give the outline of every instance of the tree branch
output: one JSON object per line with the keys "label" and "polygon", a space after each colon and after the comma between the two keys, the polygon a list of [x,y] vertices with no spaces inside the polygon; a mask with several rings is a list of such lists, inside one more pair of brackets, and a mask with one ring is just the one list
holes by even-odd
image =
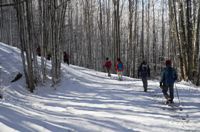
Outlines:
{"label": "tree branch", "polygon": [[71,0],[68,0],[64,2],[59,5],[55,8],[56,10],[60,8],[62,6],[66,4],[69,4],[67,3]]}
{"label": "tree branch", "polygon": [[0,8],[5,7],[14,6],[18,4],[20,4],[26,1],[24,0],[23,0],[19,2],[14,3],[16,2],[7,4],[2,4],[1,3]]}

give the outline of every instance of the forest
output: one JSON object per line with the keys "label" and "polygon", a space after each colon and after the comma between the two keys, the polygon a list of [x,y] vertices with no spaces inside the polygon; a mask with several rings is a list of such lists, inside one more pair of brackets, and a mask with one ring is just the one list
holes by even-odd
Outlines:
{"label": "forest", "polygon": [[[63,52],[69,53],[70,63],[71,64],[97,70],[98,71],[104,71],[103,66],[106,57],[110,58],[114,64],[116,59],[120,57],[125,66],[124,76],[137,77],[137,70],[140,63],[145,59],[150,66],[151,72],[151,78],[155,78],[159,77],[161,71],[165,64],[166,59],[172,60],[174,66],[178,72],[179,80],[191,81],[198,86],[200,83],[200,54],[199,50],[200,12],[200,0],[0,0],[0,41],[9,45],[15,46],[21,49],[21,54],[27,86],[32,93],[38,83],[44,83],[48,74],[52,77],[52,86],[56,85],[61,79],[61,64],[63,61]],[[51,62],[51,72],[47,72],[47,62],[49,58]],[[38,48],[40,51],[41,61],[38,60]],[[115,73],[114,66],[111,73]]]}

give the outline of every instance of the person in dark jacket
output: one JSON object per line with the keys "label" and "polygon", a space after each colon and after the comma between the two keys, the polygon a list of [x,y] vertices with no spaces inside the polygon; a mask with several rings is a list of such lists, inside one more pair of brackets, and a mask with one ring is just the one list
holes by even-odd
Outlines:
{"label": "person in dark jacket", "polygon": [[118,78],[121,82],[123,73],[124,68],[123,64],[120,58],[117,58],[117,62],[115,67],[118,77]]}
{"label": "person in dark jacket", "polygon": [[51,53],[48,53],[46,58],[47,60],[51,60]]}
{"label": "person in dark jacket", "polygon": [[36,50],[37,55],[40,56],[41,56],[41,50],[39,45]]}
{"label": "person in dark jacket", "polygon": [[143,83],[144,92],[147,92],[148,83],[147,80],[149,76],[150,78],[150,69],[146,62],[147,61],[143,61],[139,67],[138,70],[138,78],[142,77],[141,78]]}
{"label": "person in dark jacket", "polygon": [[69,66],[69,55],[65,52],[63,52],[63,60],[65,64],[66,62]]}
{"label": "person in dark jacket", "polygon": [[102,66],[106,68],[109,78],[111,76],[110,71],[112,64],[111,59],[110,61],[108,57],[107,56],[105,64]]}
{"label": "person in dark jacket", "polygon": [[[172,67],[171,60],[166,60],[166,67],[162,70],[161,75],[160,88],[161,86],[163,94],[167,101],[166,100],[166,104],[168,104],[173,103],[174,95],[174,84],[177,79],[177,73],[175,69],[173,68]],[[168,93],[169,90],[169,95]]]}

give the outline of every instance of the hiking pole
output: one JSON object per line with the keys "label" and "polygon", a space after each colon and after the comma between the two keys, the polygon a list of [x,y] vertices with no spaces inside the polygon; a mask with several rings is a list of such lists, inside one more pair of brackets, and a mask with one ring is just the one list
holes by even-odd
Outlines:
{"label": "hiking pole", "polygon": [[179,96],[178,90],[175,84],[174,84],[176,91],[179,103],[180,106],[181,104]]}
{"label": "hiking pole", "polygon": [[180,109],[181,112],[182,110],[182,108],[181,105],[182,107],[179,95],[177,86],[174,84],[176,91],[179,103]]}

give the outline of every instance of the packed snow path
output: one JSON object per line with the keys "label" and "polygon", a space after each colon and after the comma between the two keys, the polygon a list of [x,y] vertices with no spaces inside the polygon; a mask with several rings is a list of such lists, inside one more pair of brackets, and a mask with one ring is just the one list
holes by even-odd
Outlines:
{"label": "packed snow path", "polygon": [[[139,132],[137,131],[146,132],[187,131],[200,131],[200,103],[199,99],[200,95],[200,89],[183,82],[176,84],[179,94],[183,110],[173,109],[163,104],[164,100],[161,91],[158,87],[158,80],[150,80],[147,94],[143,91],[141,80],[137,79],[126,78],[122,81],[116,80],[116,75],[113,74],[111,78],[107,77],[105,73],[99,72],[76,66],[62,64],[62,82],[55,87],[51,87],[50,82],[46,83],[45,86],[38,86],[34,94],[29,93],[25,88],[25,81],[24,77],[20,80],[14,83],[10,83],[14,73],[18,70],[22,72],[23,67],[20,62],[20,53],[18,49],[7,46],[3,44],[0,44],[1,83],[0,87],[3,94],[3,98],[0,102],[0,131],[4,132],[17,131],[27,132],[30,131],[38,131],[42,132],[46,131],[61,132],[71,131],[84,132]],[[179,103],[176,96],[174,102]]]}

